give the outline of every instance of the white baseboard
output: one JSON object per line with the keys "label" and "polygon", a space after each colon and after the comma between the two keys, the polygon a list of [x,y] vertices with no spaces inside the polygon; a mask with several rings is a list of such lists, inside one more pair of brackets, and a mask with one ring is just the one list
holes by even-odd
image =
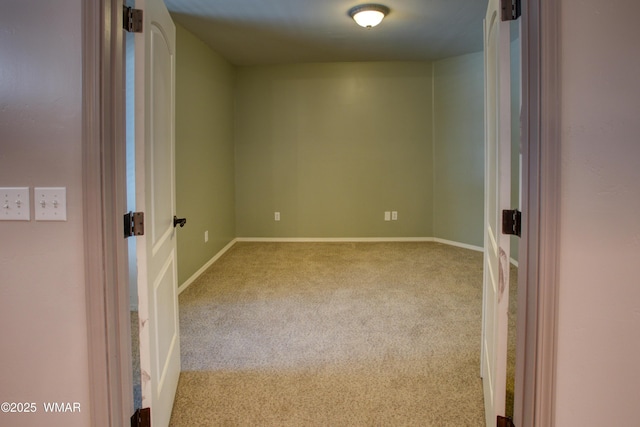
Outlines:
{"label": "white baseboard", "polygon": [[239,239],[233,239],[223,248],[217,253],[205,264],[183,283],[178,289],[178,294],[182,293],[186,289],[201,275],[214,263],[235,244]]}
{"label": "white baseboard", "polygon": [[276,238],[270,237],[266,238],[260,237],[240,237],[236,239],[239,242],[436,242],[449,245],[482,252],[485,248],[467,244],[438,238],[428,237],[390,237],[340,238]]}
{"label": "white baseboard", "polygon": [[485,248],[481,247],[467,244],[448,240],[437,238],[433,238],[433,241],[436,242],[448,245],[476,251],[483,252]]}
{"label": "white baseboard", "polygon": [[306,238],[276,238],[270,237],[266,238],[260,237],[240,237],[235,240],[241,242],[289,242],[293,243],[298,242],[358,242],[431,242],[435,239],[428,237],[393,237],[389,238],[385,237],[371,237],[359,238],[355,237],[339,238],[318,238],[312,237]]}

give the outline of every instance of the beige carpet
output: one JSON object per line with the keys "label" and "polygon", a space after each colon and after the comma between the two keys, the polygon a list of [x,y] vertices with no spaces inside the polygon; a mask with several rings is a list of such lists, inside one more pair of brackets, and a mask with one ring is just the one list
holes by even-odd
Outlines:
{"label": "beige carpet", "polygon": [[506,396],[506,416],[513,419],[514,409],[515,376],[516,344],[517,305],[518,271],[517,267],[511,265],[510,272],[508,326],[507,359],[507,373]]}
{"label": "beige carpet", "polygon": [[482,287],[482,253],[435,243],[238,243],[180,296],[182,371],[171,421],[172,426],[396,426],[484,426],[483,396],[479,369]]}
{"label": "beige carpet", "polygon": [[140,349],[139,326],[139,320],[138,311],[130,311],[131,328],[132,368],[134,409],[142,408],[141,380],[140,359]]}

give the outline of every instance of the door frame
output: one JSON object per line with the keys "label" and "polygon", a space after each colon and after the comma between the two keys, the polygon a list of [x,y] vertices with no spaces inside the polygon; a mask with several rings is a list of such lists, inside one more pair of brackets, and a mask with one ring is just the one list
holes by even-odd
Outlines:
{"label": "door frame", "polygon": [[514,422],[520,427],[553,426],[555,417],[555,377],[557,338],[557,303],[558,299],[557,254],[559,228],[560,114],[559,45],[560,5],[556,0],[524,0],[522,11],[522,127],[522,237],[519,247],[519,256],[516,352],[516,376],[514,410]]}
{"label": "door frame", "polygon": [[86,305],[89,365],[89,398],[91,426],[129,425],[133,411],[131,338],[130,325],[127,248],[124,236],[123,215],[126,211],[126,169],[124,71],[124,36],[122,28],[122,0],[82,0],[82,58],[83,76],[82,91],[83,105],[82,130],[83,146],[82,159]]}
{"label": "door frame", "polygon": [[[126,425],[133,411],[127,266],[128,262],[121,215],[126,211],[124,87],[124,43],[122,29],[122,0],[87,0],[82,2],[84,20],[82,25],[83,47],[83,194],[86,291],[91,421],[94,426]],[[560,6],[554,0],[524,0],[522,21],[522,169],[523,236],[520,242],[518,315],[514,420],[519,427],[553,426],[555,405],[555,371],[557,328],[557,268],[556,261],[559,209],[559,51],[558,46]]]}

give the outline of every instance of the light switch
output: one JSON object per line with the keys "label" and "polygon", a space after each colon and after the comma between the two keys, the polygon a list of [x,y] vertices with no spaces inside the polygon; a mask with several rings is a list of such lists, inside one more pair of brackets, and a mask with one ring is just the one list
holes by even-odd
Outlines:
{"label": "light switch", "polygon": [[10,188],[0,188],[0,220],[13,220],[30,221],[30,208],[29,187],[12,187]]}
{"label": "light switch", "polygon": [[62,187],[36,187],[34,190],[34,198],[35,220],[38,221],[66,221],[66,188]]}

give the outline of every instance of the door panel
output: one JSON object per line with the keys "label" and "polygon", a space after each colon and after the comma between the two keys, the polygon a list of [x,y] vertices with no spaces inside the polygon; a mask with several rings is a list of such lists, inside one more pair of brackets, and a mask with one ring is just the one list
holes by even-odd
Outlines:
{"label": "door panel", "polygon": [[177,345],[178,333],[176,321],[177,313],[175,305],[175,282],[173,278],[176,273],[174,251],[168,259],[163,267],[153,287],[153,307],[155,308],[156,340],[155,353],[156,361],[160,375],[158,388],[161,388],[168,373],[171,368],[172,352]]}
{"label": "door panel", "polygon": [[145,214],[145,235],[138,237],[137,248],[139,310],[140,328],[140,362],[142,382],[142,406],[150,408],[152,425],[161,427],[169,424],[180,368],[176,251],[176,239],[173,217],[175,213],[174,125],[175,73],[175,27],[162,0],[138,0],[135,7],[143,10],[143,23],[144,33],[136,34],[135,42],[136,166],[136,208]]}
{"label": "door panel", "polygon": [[495,426],[497,415],[505,416],[508,316],[510,243],[510,236],[501,234],[501,211],[509,208],[511,184],[511,110],[510,87],[510,43],[509,22],[500,22],[500,0],[490,0],[485,21],[485,246],[484,269],[483,324],[482,355],[481,372],[483,381],[486,421],[487,426]]}
{"label": "door panel", "polygon": [[173,173],[166,173],[172,170],[174,164],[172,138],[173,132],[171,120],[167,120],[167,115],[171,114],[169,105],[172,101],[172,80],[173,76],[172,63],[173,58],[172,50],[166,37],[156,23],[152,23],[150,30],[150,39],[151,69],[149,74],[151,91],[149,95],[152,115],[150,129],[151,133],[150,137],[154,143],[150,146],[152,174],[151,178],[153,215],[152,231],[154,250],[164,243],[164,239],[169,238],[173,231],[172,216],[166,216],[174,211],[173,191],[169,191],[173,185]]}

